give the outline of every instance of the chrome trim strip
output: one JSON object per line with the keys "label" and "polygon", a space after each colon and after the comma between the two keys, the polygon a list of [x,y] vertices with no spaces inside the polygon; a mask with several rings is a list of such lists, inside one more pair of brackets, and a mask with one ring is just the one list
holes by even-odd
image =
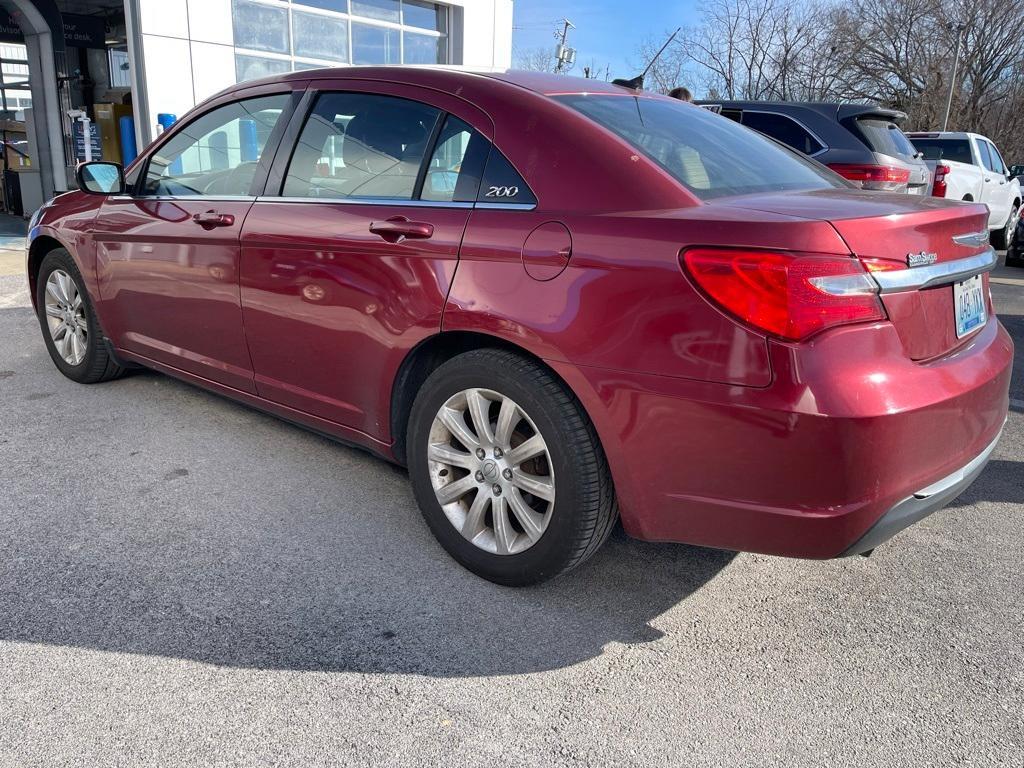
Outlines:
{"label": "chrome trim strip", "polygon": [[265,195],[255,198],[257,202],[277,202],[293,204],[313,204],[358,205],[364,206],[370,205],[397,207],[453,208],[458,209],[472,209],[475,205],[470,202],[437,201],[372,198],[341,198],[289,197]]}
{"label": "chrome trim strip", "polygon": [[912,290],[958,282],[979,274],[990,271],[996,266],[998,259],[995,250],[990,247],[975,256],[925,266],[898,270],[871,273],[883,294],[908,290]]}
{"label": "chrome trim strip", "polygon": [[914,493],[914,498],[925,499],[940,493],[962,481],[987,461],[997,444],[1005,427],[1005,420],[1004,425],[993,441],[977,456],[965,465],[942,479]]}
{"label": "chrome trim strip", "polygon": [[978,247],[988,244],[990,235],[987,229],[982,231],[966,233],[954,236],[952,239],[956,244],[968,247]]}
{"label": "chrome trim strip", "polygon": [[515,210],[530,211],[536,208],[536,204],[518,203],[501,203],[477,202],[475,207],[479,209],[494,210]]}
{"label": "chrome trim strip", "polygon": [[258,199],[254,196],[246,195],[247,196],[214,195],[210,196],[202,195],[179,195],[173,196],[139,195],[135,196],[129,195],[111,195],[108,199],[115,201],[130,201],[187,202],[191,201],[214,202],[220,201],[225,202],[252,202]]}

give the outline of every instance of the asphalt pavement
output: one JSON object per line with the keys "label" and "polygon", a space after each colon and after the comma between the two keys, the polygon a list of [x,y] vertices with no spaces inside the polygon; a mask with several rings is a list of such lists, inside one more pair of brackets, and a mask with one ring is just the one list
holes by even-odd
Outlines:
{"label": "asphalt pavement", "polygon": [[20,275],[4,275],[0,257],[0,766],[170,766],[345,765],[458,766],[927,766],[1024,764],[1024,557],[1024,270],[1002,270],[993,290],[997,310],[1018,344],[1012,408],[1004,437],[982,477],[957,501],[864,558],[816,562],[635,542],[619,532],[593,560],[573,574],[538,588],[514,591],[479,580],[455,564],[433,540],[419,516],[402,470],[196,388],[150,372],[87,388],[61,378],[47,357]]}

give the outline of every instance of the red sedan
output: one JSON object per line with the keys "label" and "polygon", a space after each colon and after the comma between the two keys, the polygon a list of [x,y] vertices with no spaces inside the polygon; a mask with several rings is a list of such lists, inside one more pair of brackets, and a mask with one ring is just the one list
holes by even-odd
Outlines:
{"label": "red sedan", "polygon": [[454,558],[482,577],[511,586],[539,582],[581,564],[601,546],[618,518],[636,538],[812,558],[864,553],[953,499],[979,474],[997,441],[1006,415],[1013,344],[993,314],[987,273],[994,265],[985,206],[856,190],[823,167],[739,125],[693,105],[594,81],[523,73],[481,74],[428,69],[350,68],[302,72],[234,87],[197,106],[125,171],[111,163],[84,164],[78,171],[80,190],[59,196],[37,213],[31,225],[28,275],[46,346],[60,372],[83,384],[108,380],[137,365],[161,371],[406,465],[426,523]]}

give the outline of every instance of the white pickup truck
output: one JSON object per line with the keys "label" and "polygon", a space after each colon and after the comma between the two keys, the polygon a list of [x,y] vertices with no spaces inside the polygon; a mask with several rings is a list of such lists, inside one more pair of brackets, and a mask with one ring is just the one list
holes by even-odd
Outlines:
{"label": "white pickup truck", "polygon": [[1016,178],[1012,178],[998,150],[990,140],[978,134],[963,132],[908,132],[907,136],[924,157],[932,173],[932,196],[986,203],[990,210],[989,228],[995,248],[1006,248],[1012,240],[1020,212],[1022,197],[1020,183]]}

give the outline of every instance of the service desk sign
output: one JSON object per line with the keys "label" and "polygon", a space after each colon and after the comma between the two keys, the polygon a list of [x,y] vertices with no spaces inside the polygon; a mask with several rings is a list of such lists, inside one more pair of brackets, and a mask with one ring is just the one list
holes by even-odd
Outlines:
{"label": "service desk sign", "polygon": [[[65,45],[71,47],[105,49],[105,24],[102,18],[94,16],[86,16],[71,14],[62,14],[64,31]],[[8,13],[0,11],[0,41],[9,42],[23,42],[24,36],[20,26],[14,18]]]}

